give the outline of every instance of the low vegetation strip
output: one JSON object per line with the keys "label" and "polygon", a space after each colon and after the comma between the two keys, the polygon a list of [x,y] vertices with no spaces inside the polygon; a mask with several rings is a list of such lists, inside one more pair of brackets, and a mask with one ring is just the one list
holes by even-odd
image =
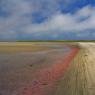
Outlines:
{"label": "low vegetation strip", "polygon": [[69,67],[70,63],[79,50],[78,48],[73,48],[69,55],[63,60],[57,62],[53,65],[52,66],[52,67],[41,69],[43,70],[38,71],[36,78],[30,83],[25,85],[25,86],[20,88],[17,92],[14,92],[15,95],[51,95],[51,91],[54,87],[54,83],[63,76],[63,75],[67,69]]}
{"label": "low vegetation strip", "polygon": [[15,41],[18,42],[95,42],[95,40],[17,40],[19,41]]}

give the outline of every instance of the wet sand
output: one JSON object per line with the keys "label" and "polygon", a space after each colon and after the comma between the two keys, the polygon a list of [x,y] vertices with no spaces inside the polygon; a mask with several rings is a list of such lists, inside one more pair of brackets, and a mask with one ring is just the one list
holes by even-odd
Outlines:
{"label": "wet sand", "polygon": [[[57,81],[62,77],[60,77],[63,73],[62,72],[64,71],[63,64],[67,63],[64,61],[67,56],[72,52],[73,48],[64,44],[57,44],[53,43],[55,44],[44,44],[44,45],[48,47],[48,50],[42,50],[38,49],[35,51],[29,50],[31,51],[27,51],[26,52],[27,48],[23,48],[26,49],[24,53],[24,51],[18,52],[19,50],[17,48],[17,52],[12,51],[12,53],[6,52],[0,54],[0,95],[35,95],[53,95],[53,94],[55,91]],[[43,86],[39,86],[43,88],[41,89],[38,88],[36,87],[36,90],[38,90],[38,91],[36,94],[33,94],[36,91],[34,90],[31,89],[35,89],[35,87],[36,86],[38,86],[36,80],[38,79],[38,81],[42,78],[40,83],[42,83],[44,81],[43,79],[45,76],[46,78],[45,79],[49,78],[49,83],[43,83],[44,87]],[[43,44],[34,44],[34,46],[39,47],[39,45],[42,46]],[[47,72],[50,72],[50,76],[48,77],[46,77],[48,75]],[[25,93],[23,89],[27,90],[29,92]],[[55,71],[58,69],[55,68],[59,68],[58,70],[59,71]],[[14,45],[15,48],[17,47],[17,43],[15,47]],[[52,78],[50,77],[53,77],[53,80],[51,81]],[[28,44],[30,48],[30,43]],[[53,85],[53,90],[51,85]],[[33,45],[32,43],[31,47],[32,49],[32,45]],[[34,86],[30,86],[33,85],[34,83]],[[46,85],[49,84],[49,86]],[[39,94],[37,94],[37,93],[41,93]],[[13,47],[13,44],[11,44],[12,45]],[[54,74],[55,76],[52,75]],[[62,67],[60,68],[58,67]],[[41,90],[45,90],[43,91]],[[3,45],[4,47],[4,44]],[[56,74],[57,73],[59,74]],[[39,82],[38,83],[39,85]]]}

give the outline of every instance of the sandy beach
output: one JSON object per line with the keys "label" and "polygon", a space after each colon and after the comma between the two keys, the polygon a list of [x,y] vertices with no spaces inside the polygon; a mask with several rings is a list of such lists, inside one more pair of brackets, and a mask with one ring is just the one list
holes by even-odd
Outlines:
{"label": "sandy beach", "polygon": [[[68,44],[60,43],[34,43],[20,43],[22,44],[16,43],[1,43],[0,46],[1,51],[0,54],[0,95],[95,95],[95,43],[86,43],[81,42],[77,43],[72,43]],[[5,48],[8,47],[8,49]],[[12,52],[11,50],[12,48]]]}
{"label": "sandy beach", "polygon": [[74,59],[71,65],[63,78],[61,79],[59,84],[60,84],[56,92],[55,91],[55,95],[95,95],[95,43],[78,43],[78,44],[80,48],[80,50],[76,57]]}

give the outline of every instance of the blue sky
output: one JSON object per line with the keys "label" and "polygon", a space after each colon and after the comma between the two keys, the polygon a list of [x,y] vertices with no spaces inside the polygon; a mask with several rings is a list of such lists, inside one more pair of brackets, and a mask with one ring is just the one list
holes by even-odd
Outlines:
{"label": "blue sky", "polygon": [[41,40],[70,40],[82,39],[89,40],[95,40],[95,0],[0,0],[0,40]]}

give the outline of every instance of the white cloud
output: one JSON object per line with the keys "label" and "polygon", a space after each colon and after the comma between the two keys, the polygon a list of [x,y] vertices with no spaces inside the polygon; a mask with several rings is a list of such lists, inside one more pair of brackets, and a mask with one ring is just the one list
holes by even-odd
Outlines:
{"label": "white cloud", "polygon": [[93,30],[91,29],[95,30],[95,12],[94,10],[95,8],[90,6],[88,6],[84,7],[83,9],[81,9],[74,14],[69,14],[71,13],[65,14],[59,13],[54,15],[50,18],[46,22],[39,25],[40,24],[35,25],[29,29],[31,33],[31,30],[36,32],[37,31],[48,31],[57,30],[65,32],[64,31],[78,32],[83,31],[85,32],[87,30]]}
{"label": "white cloud", "polygon": [[[5,18],[1,17],[0,18],[0,35],[6,37],[4,36],[13,37],[11,38],[16,37],[17,34],[22,33],[20,34],[25,34],[40,33],[51,32],[52,35],[54,32],[55,31],[59,32],[60,31],[65,32],[63,31],[72,32],[82,32],[80,31],[86,32],[86,30],[95,30],[95,7],[89,6],[91,5],[86,6],[83,8],[77,11],[73,14],[69,13],[63,13],[65,14],[60,13],[60,11],[56,9],[54,9],[54,6],[58,6],[55,4],[58,2],[53,3],[50,5],[49,5],[50,0],[46,3],[48,3],[48,8],[51,7],[52,7],[51,11],[49,12],[47,8],[47,10],[44,14],[43,12],[44,17],[46,14],[48,17],[48,18],[45,22],[38,24],[33,24],[32,22],[32,18],[33,20],[31,13],[35,11],[39,11],[40,8],[40,11],[43,11],[42,6],[38,6],[33,3],[34,2],[29,2],[25,0],[3,0],[2,7],[3,5],[2,10],[7,12],[9,16]],[[39,5],[39,1],[38,4]],[[68,3],[68,0],[67,1]],[[4,5],[6,6],[3,6]],[[51,14],[53,15],[50,15]]]}
{"label": "white cloud", "polygon": [[5,18],[4,17],[0,17],[0,34],[5,34],[5,33],[10,35],[10,31],[15,31],[14,34],[15,36],[16,32],[20,32],[18,31],[21,27],[22,28],[26,25],[30,23],[31,23],[32,19],[32,18],[28,16],[28,17],[25,15],[29,15],[32,11],[32,9],[30,5],[28,4],[30,3],[25,2],[22,0],[18,0],[12,1],[14,0],[8,0],[5,2],[4,3],[5,0],[3,1],[3,5],[7,5],[5,6],[3,6],[2,9],[3,11],[7,12],[9,16]]}

